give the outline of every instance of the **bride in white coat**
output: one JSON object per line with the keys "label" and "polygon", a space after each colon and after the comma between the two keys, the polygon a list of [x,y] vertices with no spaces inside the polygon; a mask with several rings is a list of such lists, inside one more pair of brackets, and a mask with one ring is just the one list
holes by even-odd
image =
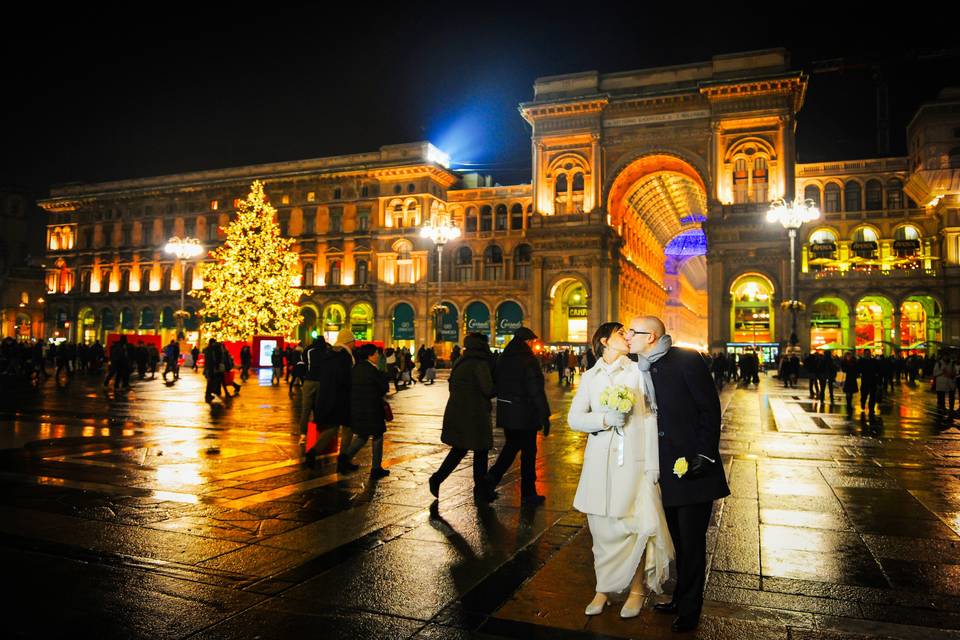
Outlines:
{"label": "bride in white coat", "polygon": [[[586,514],[592,538],[596,577],[596,595],[584,612],[588,615],[598,615],[609,602],[608,594],[624,592],[629,586],[629,594],[620,614],[625,619],[639,614],[646,590],[660,593],[669,573],[669,564],[674,554],[657,483],[659,476],[657,423],[644,398],[637,365],[625,356],[629,352],[623,324],[608,322],[600,326],[593,337],[593,346],[598,359],[594,367],[583,374],[568,415],[568,422],[572,429],[590,434],[587,441],[581,475],[574,502],[574,508]],[[600,397],[605,388],[621,384],[634,391],[636,401],[630,414],[609,411],[601,406]]]}

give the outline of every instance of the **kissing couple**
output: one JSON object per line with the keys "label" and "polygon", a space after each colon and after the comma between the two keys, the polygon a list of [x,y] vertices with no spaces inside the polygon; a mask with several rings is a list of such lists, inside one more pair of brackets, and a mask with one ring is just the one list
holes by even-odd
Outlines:
{"label": "kissing couple", "polygon": [[639,615],[647,593],[660,593],[669,576],[669,562],[676,562],[677,581],[671,600],[654,605],[655,611],[676,616],[671,627],[676,633],[696,629],[702,609],[706,567],[706,537],[714,500],[730,495],[719,453],[721,411],[718,394],[704,358],[696,351],[673,346],[661,319],[651,316],[638,316],[626,326],[616,322],[603,323],[591,339],[598,362],[583,374],[567,418],[571,428],[588,434],[581,475],[573,507],[586,514],[592,538],[596,580],[596,595],[586,608],[585,615],[599,615],[610,602],[609,595],[630,591],[619,615],[625,619]]}

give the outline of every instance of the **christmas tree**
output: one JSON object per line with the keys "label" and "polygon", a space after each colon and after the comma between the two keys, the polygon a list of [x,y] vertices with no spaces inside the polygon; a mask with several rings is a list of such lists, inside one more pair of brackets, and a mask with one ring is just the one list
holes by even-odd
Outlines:
{"label": "christmas tree", "polygon": [[215,262],[205,265],[203,273],[203,289],[189,292],[202,302],[201,314],[205,319],[203,328],[206,334],[219,340],[246,341],[256,335],[288,336],[293,334],[300,322],[299,300],[302,292],[297,286],[299,256],[290,249],[295,240],[282,237],[276,219],[276,211],[266,200],[262,183],[255,181],[246,200],[239,203],[236,217],[225,229],[226,241],[210,254]]}

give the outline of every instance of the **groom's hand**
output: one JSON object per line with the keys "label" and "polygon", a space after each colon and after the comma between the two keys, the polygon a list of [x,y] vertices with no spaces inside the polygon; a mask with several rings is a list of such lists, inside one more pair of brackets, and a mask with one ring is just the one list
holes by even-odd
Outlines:
{"label": "groom's hand", "polygon": [[707,470],[707,465],[709,461],[698,455],[695,456],[687,456],[686,458],[688,465],[688,470],[684,477],[696,478],[702,476]]}
{"label": "groom's hand", "polygon": [[623,427],[626,420],[626,414],[616,411],[611,411],[604,413],[603,421],[605,426],[609,428],[618,427]]}

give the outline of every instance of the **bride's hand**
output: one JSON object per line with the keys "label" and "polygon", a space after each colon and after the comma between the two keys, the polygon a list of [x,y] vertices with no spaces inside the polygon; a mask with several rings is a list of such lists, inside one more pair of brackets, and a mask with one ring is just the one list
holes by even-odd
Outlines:
{"label": "bride's hand", "polygon": [[603,421],[605,426],[609,428],[622,427],[624,426],[626,419],[626,414],[615,411],[611,411],[604,413]]}

